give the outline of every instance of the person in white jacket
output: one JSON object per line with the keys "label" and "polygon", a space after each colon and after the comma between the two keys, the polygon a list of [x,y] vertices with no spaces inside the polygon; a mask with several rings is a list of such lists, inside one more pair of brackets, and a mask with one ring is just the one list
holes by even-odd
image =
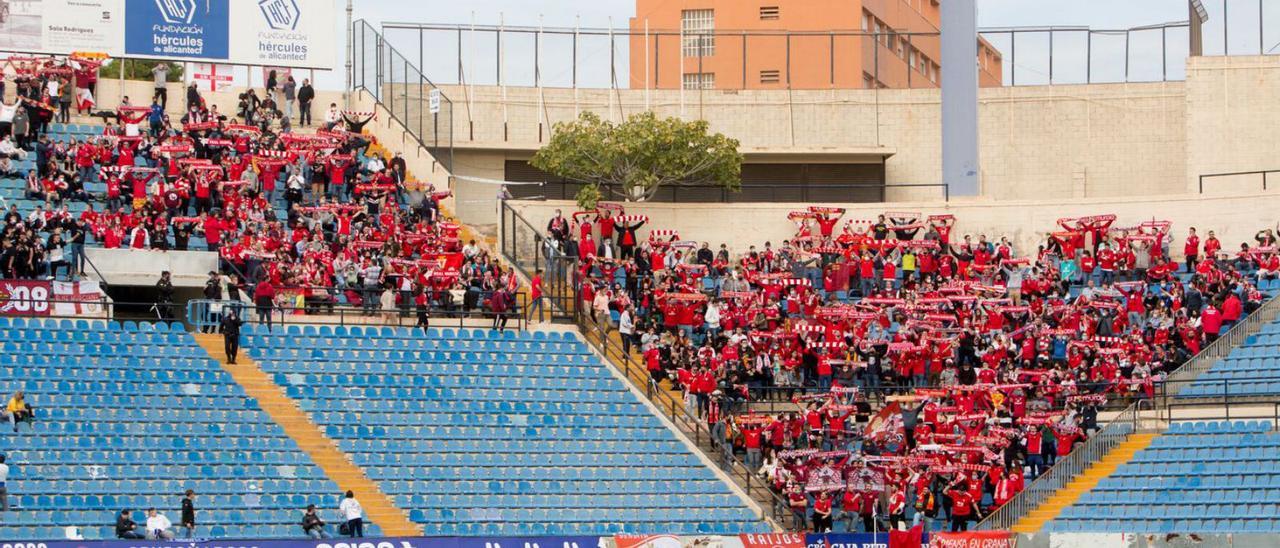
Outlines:
{"label": "person in white jacket", "polygon": [[629,355],[634,338],[635,332],[635,326],[633,316],[633,309],[629,304],[622,312],[619,319],[619,331],[624,355]]}
{"label": "person in white jacket", "polygon": [[341,514],[346,521],[346,527],[348,536],[354,538],[359,537],[363,537],[363,510],[360,504],[354,497],[353,491],[348,490],[339,506],[339,510]]}
{"label": "person in white jacket", "polygon": [[174,534],[169,530],[172,526],[170,520],[163,514],[159,512],[153,507],[147,510],[146,531],[146,535],[148,539],[157,540],[171,540],[175,538]]}

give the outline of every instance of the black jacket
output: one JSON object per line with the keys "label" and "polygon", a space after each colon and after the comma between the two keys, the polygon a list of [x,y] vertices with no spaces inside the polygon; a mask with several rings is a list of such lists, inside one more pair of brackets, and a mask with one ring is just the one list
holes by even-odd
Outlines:
{"label": "black jacket", "polygon": [[230,339],[238,338],[240,333],[241,326],[246,322],[237,316],[225,315],[220,322],[220,326],[225,338]]}
{"label": "black jacket", "polygon": [[207,280],[203,291],[203,295],[206,299],[215,300],[222,300],[222,293],[221,280],[212,277],[211,279]]}
{"label": "black jacket", "polygon": [[175,294],[175,290],[171,281],[162,279],[156,283],[158,302],[167,303],[172,302]]}
{"label": "black jacket", "polygon": [[181,505],[181,519],[182,525],[195,525],[195,511],[193,503],[190,499],[183,497]]}
{"label": "black jacket", "polygon": [[304,532],[308,532],[314,529],[322,528],[326,523],[316,514],[312,513],[305,513],[301,525]]}
{"label": "black jacket", "polygon": [[119,538],[123,538],[125,534],[134,531],[136,527],[136,523],[131,519],[123,514],[118,515],[115,527],[116,536]]}
{"label": "black jacket", "polygon": [[303,103],[309,103],[314,100],[315,94],[314,88],[309,84],[305,84],[299,90],[297,96],[298,100]]}

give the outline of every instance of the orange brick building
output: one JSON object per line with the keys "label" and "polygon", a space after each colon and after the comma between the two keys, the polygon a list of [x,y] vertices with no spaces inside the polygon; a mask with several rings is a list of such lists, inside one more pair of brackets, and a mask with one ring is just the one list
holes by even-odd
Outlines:
{"label": "orange brick building", "polygon": [[[939,86],[939,0],[636,0],[636,16],[630,20],[630,88],[662,89],[733,89],[930,88]],[[1000,86],[1002,78],[1001,55],[987,41],[979,39],[979,84],[985,87]]]}

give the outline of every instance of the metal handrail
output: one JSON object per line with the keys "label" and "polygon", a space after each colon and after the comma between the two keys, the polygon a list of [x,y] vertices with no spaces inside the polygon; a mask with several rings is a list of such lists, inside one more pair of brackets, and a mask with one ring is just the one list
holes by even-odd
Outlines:
{"label": "metal handrail", "polygon": [[[570,267],[576,263],[576,259],[568,256],[548,256],[547,240],[539,230],[505,200],[501,200],[500,205],[499,244],[501,257],[520,271],[526,279],[532,279],[534,272],[530,271],[520,260],[521,251],[520,246],[522,239],[530,240],[533,245],[533,271],[541,269],[544,273],[543,285],[543,296],[551,303],[550,310],[553,319],[570,319],[575,291],[569,276]],[[512,222],[508,223],[508,214]]]}
{"label": "metal handrail", "polygon": [[[104,293],[100,298],[89,300],[61,299],[53,298],[34,299],[30,298],[6,298],[4,303],[13,304],[28,305],[43,304],[47,306],[41,311],[37,311],[34,306],[25,306],[11,307],[0,313],[0,317],[25,318],[33,318],[44,319],[48,318],[69,319],[102,320],[114,318],[114,305],[118,304],[129,306],[143,305],[150,306],[154,303],[117,303],[113,301]],[[55,304],[92,305],[101,306],[102,313],[57,314]]]}
{"label": "metal handrail", "polygon": [[[535,255],[535,270],[538,266],[542,258],[541,249],[543,238],[537,228],[532,225],[526,218],[508,204],[506,199],[500,201],[500,208],[503,213],[500,217],[503,222],[500,228],[501,233],[500,250],[504,257],[527,278],[532,278],[532,273],[525,269],[517,259],[516,240],[515,235],[517,230],[522,227],[533,235],[535,247],[540,250]],[[507,229],[506,216],[509,213],[515,222],[511,228],[511,240],[507,239]]]}
{"label": "metal handrail", "polygon": [[[987,517],[978,527],[984,529],[1008,529],[1068,483],[1130,434],[1137,431],[1138,407],[1144,400],[1140,400],[1120,413],[1100,431],[1043,475],[1031,483],[1024,491]],[[1158,401],[1152,404],[1167,416],[1173,406],[1194,405],[1173,402],[1174,397],[1215,363],[1280,314],[1280,299],[1271,299],[1169,375],[1159,386]],[[1225,388],[1222,400],[1215,400],[1214,406],[1230,405],[1231,398]]]}
{"label": "metal handrail", "polygon": [[[941,188],[943,201],[949,203],[950,189],[948,185],[943,183],[889,183],[810,183],[792,184],[740,183],[737,193],[717,184],[703,184],[673,185],[664,188],[672,194],[672,203],[680,203],[679,196],[682,191],[715,191],[720,193],[719,202],[732,203],[738,192],[756,189],[768,189],[785,192],[789,194],[801,193],[800,201],[808,201],[805,197],[810,190],[881,190],[881,201],[885,200],[883,191],[899,188]],[[559,185],[559,196],[548,196],[554,193],[555,188],[541,187],[546,193],[540,200],[569,200],[574,199],[569,185],[589,184],[582,181],[568,180]],[[616,184],[601,183],[602,191],[616,197],[622,197],[626,195]],[[517,197],[522,200],[534,200],[534,197]]]}
{"label": "metal handrail", "polygon": [[581,311],[581,307],[575,307],[575,321],[586,341],[605,357],[606,361],[618,367],[612,356],[621,356],[621,370],[628,381],[643,389],[647,397],[671,420],[693,435],[695,443],[702,451],[701,445],[704,438],[713,449],[707,455],[754,500],[753,490],[766,492],[771,503],[768,510],[774,523],[790,530],[798,530],[804,526],[804,519],[792,512],[786,499],[773,490],[765,480],[756,476],[745,464],[733,454],[731,447],[727,448],[715,439],[705,420],[692,416],[681,402],[677,401],[651,379],[643,383],[637,381],[633,373],[638,372],[642,378],[647,378],[647,369],[628,353],[624,353],[602,326],[595,324]]}
{"label": "metal handrail", "polygon": [[[371,313],[360,306],[328,305],[310,305],[298,306],[273,304],[269,312],[270,322],[283,325],[296,324],[378,325],[413,326],[417,320],[417,305],[399,306],[389,309],[376,309]],[[246,301],[196,299],[187,302],[187,323],[196,328],[216,327],[217,323],[211,319],[215,313],[211,312],[210,304],[236,308],[241,319],[251,323],[265,323],[259,318],[256,305]],[[486,306],[478,306],[470,310],[465,310],[460,307],[450,309],[429,305],[427,309],[431,326],[439,326],[442,320],[449,325],[456,323],[458,327],[466,327],[466,320],[494,320],[494,312]],[[529,327],[525,317],[527,307],[527,295],[522,292],[511,295],[515,300],[511,308],[505,312],[509,320],[508,327],[519,332]]]}
{"label": "metal handrail", "polygon": [[104,291],[111,285],[95,264],[88,256],[88,254],[82,251],[78,256],[78,260],[82,260],[92,268],[98,279]]}
{"label": "metal handrail", "polygon": [[1266,191],[1268,188],[1267,174],[1280,173],[1280,170],[1255,170],[1253,171],[1226,172],[1220,173],[1204,174],[1198,175],[1199,191],[1200,195],[1204,193],[1204,184],[1206,179],[1252,175],[1262,175],[1262,190]]}
{"label": "metal handrail", "polygon": [[[1271,419],[1273,428],[1280,426],[1280,401],[1276,401],[1276,397],[1272,396],[1266,400],[1252,403],[1234,403],[1236,409],[1233,413],[1233,403],[1203,402],[1176,402],[1163,409],[1159,419],[1167,424],[1175,421],[1197,421],[1212,420]],[[1183,419],[1175,418],[1175,414],[1179,409],[1195,410],[1195,416]],[[1270,412],[1257,413],[1253,410],[1270,407]]]}
{"label": "metal handrail", "polygon": [[[364,54],[364,37],[371,32],[375,42],[376,52],[374,81],[372,85],[379,89],[372,90],[362,76],[357,83],[353,73],[352,84],[353,88],[367,92],[378,106],[383,108],[394,122],[399,124],[418,146],[428,151],[450,172],[453,167],[453,138],[452,115],[453,102],[444,92],[422,73],[421,69],[410,64],[407,58],[387,42],[382,35],[363,18],[352,22],[352,36],[358,34],[362,37],[359,43],[360,55],[355,54],[357,45],[354,40],[350,46],[353,52],[352,57],[359,60],[361,72],[366,70],[368,61]],[[421,134],[421,125],[416,132],[411,128],[408,118],[408,95],[406,98],[403,118],[396,112],[394,95],[383,98],[382,84],[394,85],[394,67],[387,67],[391,77],[384,79],[383,58],[385,54],[389,64],[396,56],[403,60],[405,86],[411,85],[409,71],[410,67],[417,76],[418,87],[427,86],[440,93],[442,113],[447,108],[450,119],[450,127],[446,129],[448,145],[442,148],[438,139],[434,146],[428,145]],[[433,152],[445,147],[449,155],[443,156]],[[423,95],[420,89],[418,98],[420,103]],[[354,61],[352,67],[353,72],[358,70]],[[426,108],[423,104],[418,108]]]}
{"label": "metal handrail", "polygon": [[1273,321],[1280,316],[1280,298],[1274,298],[1264,302],[1259,308],[1234,325],[1217,339],[1205,347],[1200,352],[1169,374],[1161,385],[1160,394],[1162,408],[1172,398],[1176,397],[1186,385],[1209,369],[1219,360],[1229,355],[1231,351],[1246,341],[1248,337],[1259,332],[1262,326]]}
{"label": "metal handrail", "polygon": [[1119,414],[1102,429],[1065,457],[1059,459],[1053,467],[1030,483],[1025,489],[1005,504],[990,514],[977,525],[979,530],[1009,530],[1020,520],[1035,510],[1079,475],[1138,430],[1138,403],[1135,402]]}

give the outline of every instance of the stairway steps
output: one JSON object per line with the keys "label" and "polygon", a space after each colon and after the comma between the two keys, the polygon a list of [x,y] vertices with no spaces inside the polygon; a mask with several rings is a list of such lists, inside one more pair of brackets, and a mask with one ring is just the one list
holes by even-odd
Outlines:
{"label": "stairway steps", "polygon": [[1047,523],[1058,517],[1062,511],[1073,504],[1085,493],[1096,487],[1098,483],[1115,472],[1120,466],[1132,459],[1135,454],[1150,445],[1155,438],[1156,434],[1133,434],[1076,477],[1016,523],[1011,529],[1018,533],[1036,533]]}
{"label": "stairway steps", "polygon": [[196,341],[257,401],[259,405],[298,445],[342,490],[355,492],[365,510],[366,517],[381,527],[384,533],[390,536],[419,536],[424,533],[420,526],[408,520],[406,512],[401,509],[344,453],[323,432],[254,361],[245,356],[240,356],[235,365],[227,363],[221,334],[195,334]]}

